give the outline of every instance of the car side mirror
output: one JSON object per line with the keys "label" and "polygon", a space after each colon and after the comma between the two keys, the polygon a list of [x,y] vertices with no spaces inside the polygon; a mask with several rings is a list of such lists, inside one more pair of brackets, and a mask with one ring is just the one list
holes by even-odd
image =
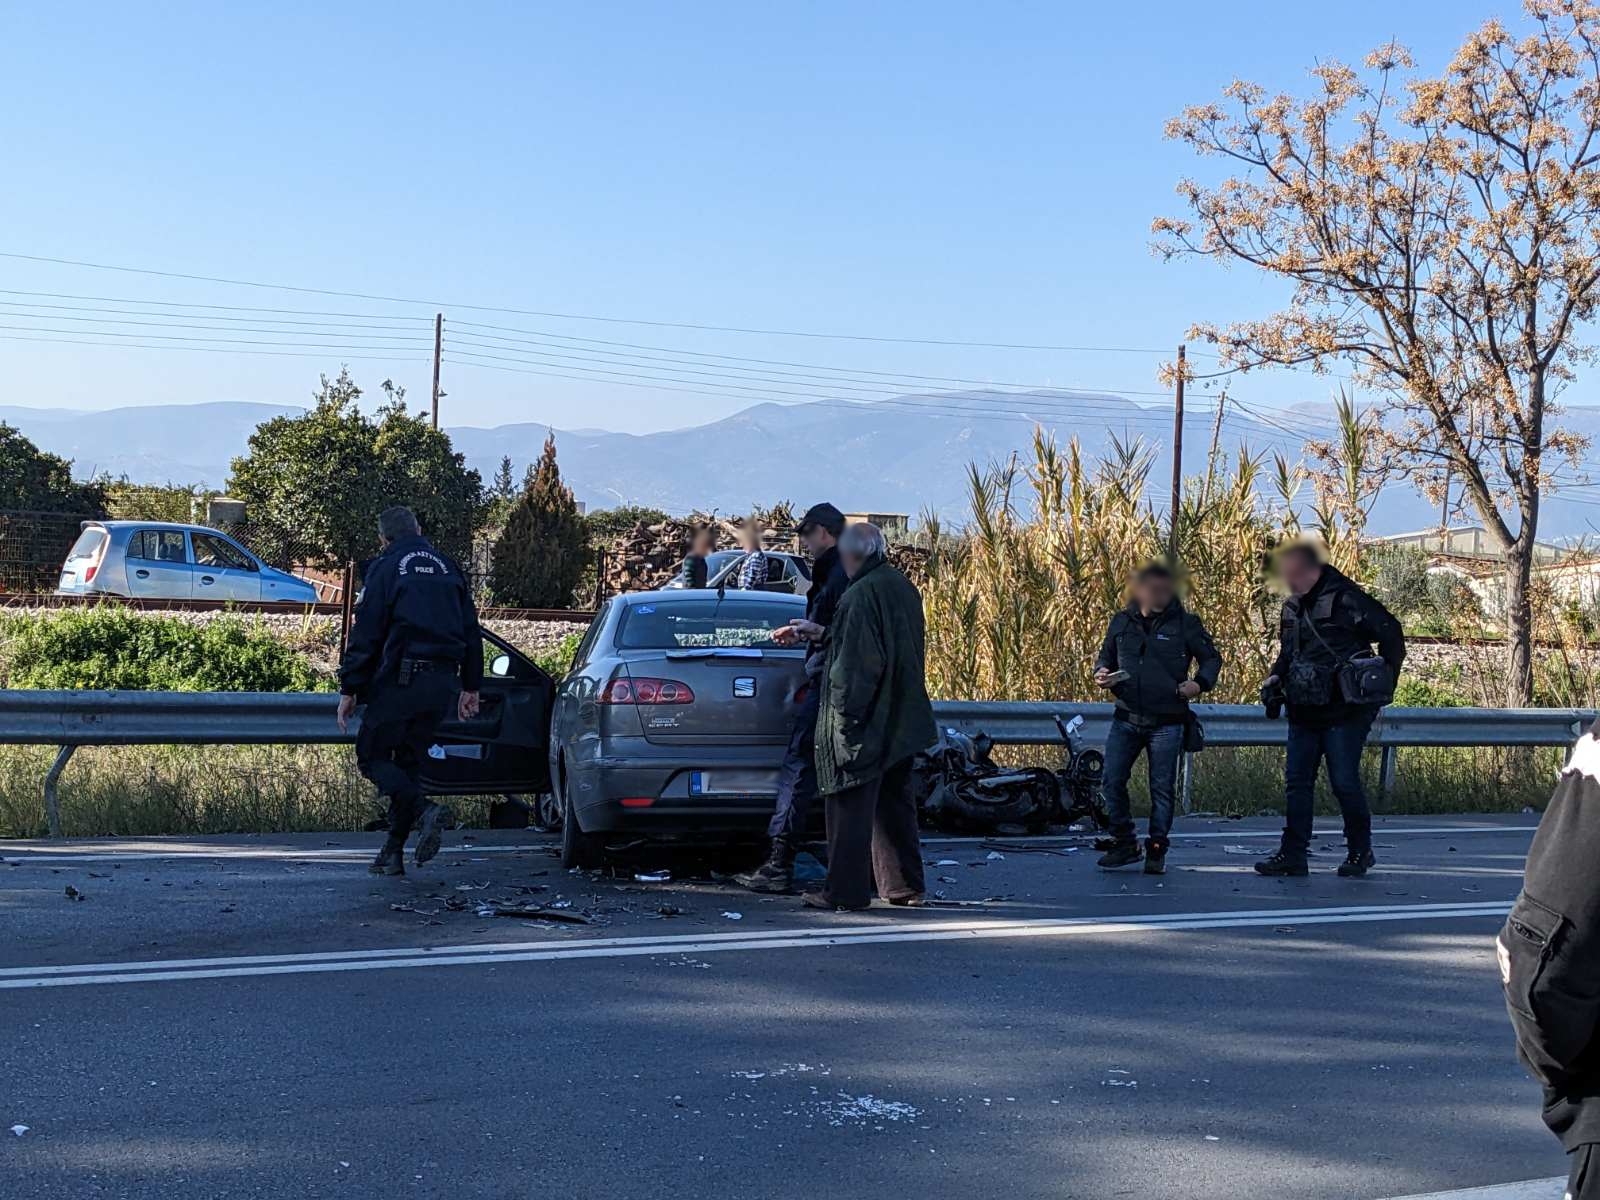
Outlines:
{"label": "car side mirror", "polygon": [[511,667],[511,657],[506,654],[500,654],[492,660],[489,673],[497,677],[506,677],[510,675]]}

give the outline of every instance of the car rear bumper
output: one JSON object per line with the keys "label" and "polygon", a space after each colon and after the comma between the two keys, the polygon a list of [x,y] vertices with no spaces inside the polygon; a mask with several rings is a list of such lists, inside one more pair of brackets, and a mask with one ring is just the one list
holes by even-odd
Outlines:
{"label": "car rear bumper", "polygon": [[[595,761],[586,787],[572,797],[582,830],[587,833],[619,833],[686,840],[715,839],[735,835],[761,836],[770,821],[776,805],[776,778],[784,756],[784,746],[723,746],[706,748],[696,753],[673,752],[670,756],[606,756]],[[722,769],[771,772],[773,787],[743,794],[695,795],[690,784],[695,772]]]}

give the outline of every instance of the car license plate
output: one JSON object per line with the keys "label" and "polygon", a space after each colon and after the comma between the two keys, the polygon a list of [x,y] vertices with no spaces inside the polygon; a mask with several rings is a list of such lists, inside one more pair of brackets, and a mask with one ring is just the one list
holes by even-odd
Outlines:
{"label": "car license plate", "polygon": [[777,772],[770,770],[719,770],[715,771],[696,771],[691,773],[690,786],[691,795],[740,795],[775,796],[777,792]]}

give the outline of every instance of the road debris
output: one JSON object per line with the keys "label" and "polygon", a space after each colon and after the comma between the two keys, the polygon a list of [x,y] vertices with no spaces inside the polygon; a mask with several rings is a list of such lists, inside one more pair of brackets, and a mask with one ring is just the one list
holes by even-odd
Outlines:
{"label": "road debris", "polygon": [[667,918],[677,917],[687,915],[687,910],[679,906],[670,904],[662,904],[655,910],[655,914],[660,917]]}
{"label": "road debris", "polygon": [[87,895],[71,884],[66,885],[64,893],[66,898],[71,901],[84,901]]}
{"label": "road debris", "polygon": [[738,912],[730,911],[725,911],[721,913],[722,917],[729,920],[738,921],[743,919],[743,914]]}
{"label": "road debris", "polygon": [[1005,855],[995,850],[990,850],[986,857],[986,861],[1005,861]]}
{"label": "road debris", "polygon": [[635,873],[633,877],[635,882],[644,883],[662,883],[669,882],[672,878],[670,870],[663,870]]}
{"label": "road debris", "polygon": [[958,860],[950,859],[942,859],[930,864],[936,867],[940,867],[957,866],[961,865]]}
{"label": "road debris", "polygon": [[485,906],[488,912],[480,911],[478,915],[484,915],[541,920],[570,924],[587,925],[593,923],[589,917],[581,913],[568,911],[571,902],[566,902],[565,909],[559,904],[546,906],[535,902],[518,902],[498,901]]}
{"label": "road debris", "polygon": [[30,1127],[23,1124],[15,1124],[10,1127],[10,1131],[14,1136],[21,1137],[30,1131]]}

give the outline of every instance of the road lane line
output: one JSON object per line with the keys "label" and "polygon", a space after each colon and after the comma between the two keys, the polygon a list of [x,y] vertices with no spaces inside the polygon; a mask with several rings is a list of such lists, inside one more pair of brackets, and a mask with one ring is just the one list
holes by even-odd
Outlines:
{"label": "road lane line", "polygon": [[1544,1179],[1457,1190],[1389,1198],[1391,1200],[1562,1200],[1565,1193],[1566,1176],[1558,1176]]}
{"label": "road lane line", "polygon": [[[295,849],[281,846],[198,846],[91,852],[34,847],[7,855],[4,842],[0,840],[0,858],[8,865],[87,865],[118,862],[184,859],[212,859],[221,861],[280,860],[341,864],[367,861],[372,851],[370,846]],[[1381,836],[1433,836],[1483,834],[1532,834],[1537,825],[1497,826],[1443,826],[1408,828],[1380,828],[1374,831]],[[924,845],[979,845],[987,841],[1021,845],[1048,845],[1070,840],[1077,835],[1047,835],[1023,837],[973,837],[928,835],[921,838]],[[526,843],[478,845],[453,845],[441,847],[441,855],[499,855],[547,851],[555,846],[554,839]],[[1244,829],[1185,831],[1178,827],[1173,840],[1234,840],[1280,838],[1281,829],[1260,830]],[[1316,829],[1312,837],[1339,840],[1344,836],[1339,828]]]}
{"label": "road lane line", "polygon": [[820,948],[889,943],[1094,936],[1276,926],[1292,922],[1295,927],[1347,923],[1499,918],[1510,910],[1510,901],[1453,905],[1363,906],[1340,909],[1290,909],[1150,915],[1132,917],[964,922],[923,921],[837,928],[815,928],[579,941],[465,945],[428,951],[404,950],[327,952],[319,954],[15,968],[0,970],[0,990],[146,982],[159,982],[386,969],[476,965],[589,958],[615,958],[732,951]]}

